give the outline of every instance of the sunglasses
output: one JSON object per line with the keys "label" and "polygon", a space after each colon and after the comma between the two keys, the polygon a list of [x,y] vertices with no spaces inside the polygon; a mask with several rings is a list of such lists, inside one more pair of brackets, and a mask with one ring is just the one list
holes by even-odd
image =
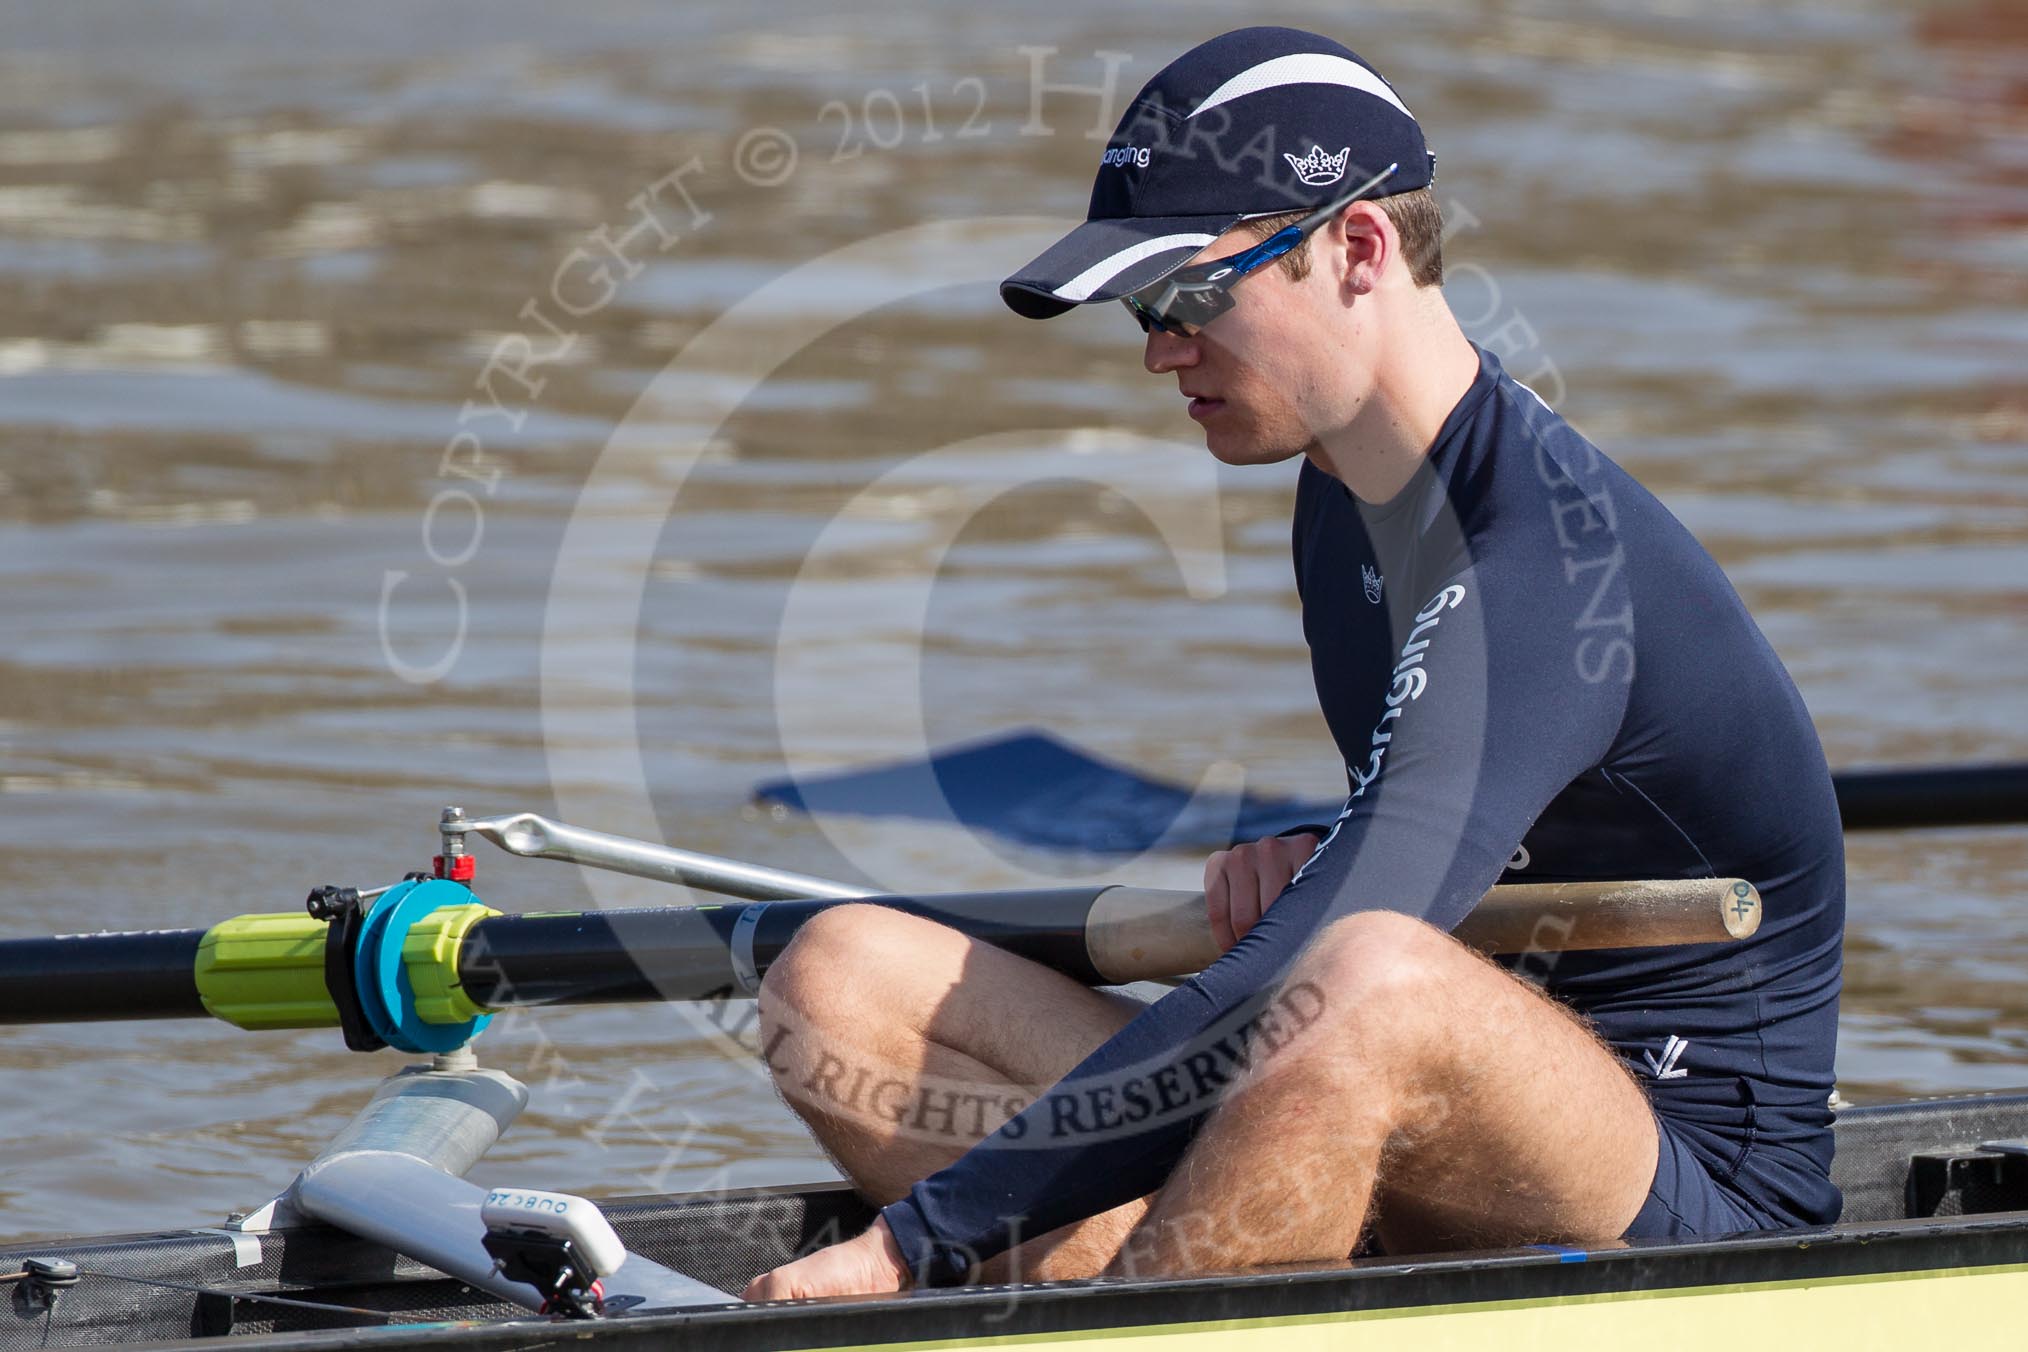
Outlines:
{"label": "sunglasses", "polygon": [[1241,279],[1296,248],[1305,238],[1352,203],[1364,197],[1396,174],[1399,164],[1392,164],[1341,198],[1327,204],[1261,242],[1237,254],[1181,270],[1120,300],[1140,325],[1143,333],[1156,330],[1192,338],[1208,323],[1234,306],[1231,290]]}

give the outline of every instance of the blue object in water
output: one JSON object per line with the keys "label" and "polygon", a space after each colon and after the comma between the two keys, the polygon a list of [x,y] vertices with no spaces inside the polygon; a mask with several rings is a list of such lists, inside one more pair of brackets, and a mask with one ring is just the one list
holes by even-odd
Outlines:
{"label": "blue object in water", "polygon": [[997,834],[1022,845],[1100,853],[1140,853],[1152,848],[1215,849],[1308,823],[1329,823],[1342,805],[1244,793],[1207,793],[1193,803],[1191,790],[1098,758],[1041,730],[1012,731],[932,752],[927,758],[759,784],[756,799],[806,812],[888,816],[958,825]]}

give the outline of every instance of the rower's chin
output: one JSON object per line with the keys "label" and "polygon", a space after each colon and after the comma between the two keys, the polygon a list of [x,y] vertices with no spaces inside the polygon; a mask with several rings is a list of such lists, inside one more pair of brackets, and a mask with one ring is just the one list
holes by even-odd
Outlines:
{"label": "rower's chin", "polygon": [[1264,436],[1255,427],[1230,425],[1206,426],[1205,444],[1211,455],[1219,462],[1235,466],[1252,466],[1276,464],[1303,453],[1301,446],[1285,449],[1273,438]]}
{"label": "rower's chin", "polygon": [[1223,416],[1202,423],[1206,447],[1213,457],[1223,463],[1234,465],[1246,465],[1256,463],[1260,460],[1259,438],[1247,420],[1230,416]]}
{"label": "rower's chin", "polygon": [[1221,400],[1216,402],[1215,408],[1201,412],[1194,402],[1189,414],[1202,430],[1207,448],[1215,458],[1228,463],[1237,463],[1232,456],[1243,455],[1246,441],[1245,421],[1229,403]]}
{"label": "rower's chin", "polygon": [[1229,465],[1243,465],[1250,462],[1246,440],[1228,432],[1206,428],[1205,442],[1207,449],[1216,460]]}

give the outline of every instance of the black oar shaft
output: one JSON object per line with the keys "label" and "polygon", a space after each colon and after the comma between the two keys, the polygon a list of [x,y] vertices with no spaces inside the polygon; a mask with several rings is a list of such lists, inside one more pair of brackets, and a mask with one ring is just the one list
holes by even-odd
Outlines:
{"label": "black oar shaft", "polygon": [[204,930],[167,930],[79,935],[0,942],[0,1024],[200,1017],[207,1014],[192,971]]}
{"label": "black oar shaft", "polygon": [[[490,1009],[529,1005],[720,999],[744,994],[735,980],[734,953],[763,972],[809,917],[844,901],[814,900],[487,918],[472,927],[458,953],[458,978],[467,996]],[[194,970],[207,930],[110,933],[0,941],[0,1025],[200,1017],[209,1014]],[[1094,887],[1037,891],[878,898],[880,904],[948,924],[1089,983],[1104,980],[1091,965],[1084,932],[1093,901],[1103,889]],[[741,915],[753,913],[745,934],[737,933]],[[321,984],[303,993],[318,1000]]]}
{"label": "black oar shaft", "polygon": [[[760,977],[810,918],[832,908],[866,901],[940,923],[1093,985],[1197,972],[1220,956],[1202,893],[1119,887],[738,903],[714,906],[485,917],[461,887],[438,882],[448,899],[396,927],[403,899],[362,939],[355,992],[387,1021],[445,1026],[473,1020],[480,1011],[532,1005],[727,999],[756,992]],[[299,913],[236,916],[206,931],[163,931],[0,942],[0,1024],[211,1015],[250,1029],[334,1026],[345,1016],[330,994],[329,933],[323,920]],[[1495,888],[1455,931],[1461,942],[1505,954],[1719,941],[1749,937],[1761,919],[1760,899],[1748,883],[1735,879],[1552,883]]]}
{"label": "black oar shaft", "polygon": [[1842,820],[1847,830],[1892,829],[2028,823],[2028,764],[1996,764],[1975,766],[1844,771],[1833,777]]}
{"label": "black oar shaft", "polygon": [[[489,918],[474,926],[461,951],[457,972],[467,997],[491,1009],[538,1005],[723,999],[742,994],[732,954],[736,952],[764,972],[806,920],[821,911],[851,903],[840,900],[808,900]],[[1086,943],[1086,921],[1100,887],[1025,892],[877,898],[880,905],[944,923],[1090,984],[1104,979],[1092,966]],[[749,914],[750,935],[737,935],[742,915]]]}

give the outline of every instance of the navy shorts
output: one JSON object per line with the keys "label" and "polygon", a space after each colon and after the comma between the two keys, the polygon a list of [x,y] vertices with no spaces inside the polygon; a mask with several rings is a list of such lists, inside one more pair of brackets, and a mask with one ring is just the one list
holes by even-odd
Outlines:
{"label": "navy shorts", "polygon": [[1774,1217],[1732,1182],[1746,1143],[1707,1127],[1682,1123],[1660,1113],[1656,1115],[1659,1142],[1657,1170],[1644,1204],[1623,1235],[1627,1238],[1708,1236],[1781,1227],[1792,1223]]}

